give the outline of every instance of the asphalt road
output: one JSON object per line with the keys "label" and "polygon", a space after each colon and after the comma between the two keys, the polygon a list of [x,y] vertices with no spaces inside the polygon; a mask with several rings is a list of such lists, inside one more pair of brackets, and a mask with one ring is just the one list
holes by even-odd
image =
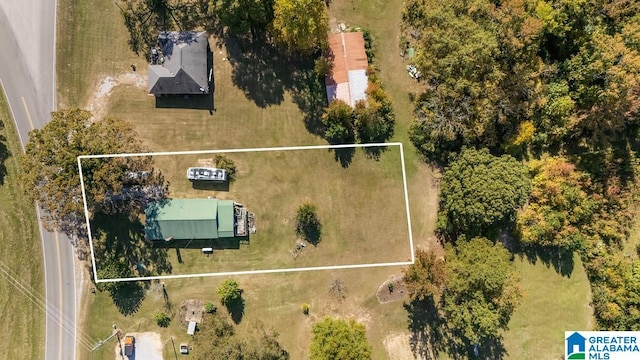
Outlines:
{"label": "asphalt road", "polygon": [[[4,88],[23,146],[28,139],[28,133],[31,129],[43,127],[50,118],[49,114],[56,108],[55,93],[55,39],[56,1],[46,0],[0,0],[0,80]],[[76,290],[73,249],[68,239],[63,235],[46,231],[40,224],[45,274],[46,304],[46,337],[45,360],[76,359]]]}

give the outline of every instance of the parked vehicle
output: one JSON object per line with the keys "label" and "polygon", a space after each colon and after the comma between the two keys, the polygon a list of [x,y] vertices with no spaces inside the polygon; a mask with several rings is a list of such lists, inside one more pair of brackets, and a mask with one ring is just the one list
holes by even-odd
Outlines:
{"label": "parked vehicle", "polygon": [[126,336],[124,340],[125,345],[124,346],[124,352],[126,356],[131,356],[134,354],[135,342],[135,338],[132,336]]}
{"label": "parked vehicle", "polygon": [[187,169],[187,178],[191,181],[227,181],[227,174],[225,170],[216,168],[196,167],[191,167]]}

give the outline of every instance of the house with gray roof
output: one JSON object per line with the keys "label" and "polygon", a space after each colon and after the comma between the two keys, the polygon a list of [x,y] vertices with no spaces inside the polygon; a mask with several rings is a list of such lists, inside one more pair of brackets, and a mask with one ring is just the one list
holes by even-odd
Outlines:
{"label": "house with gray roof", "polygon": [[157,96],[166,95],[209,94],[210,72],[208,60],[210,55],[207,32],[177,31],[160,33],[157,47],[152,49],[151,58],[148,74],[148,92]]}

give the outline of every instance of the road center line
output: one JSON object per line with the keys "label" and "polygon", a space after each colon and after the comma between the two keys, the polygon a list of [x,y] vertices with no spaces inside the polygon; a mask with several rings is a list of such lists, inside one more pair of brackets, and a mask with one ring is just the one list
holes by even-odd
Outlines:
{"label": "road center line", "polygon": [[26,102],[24,97],[21,97],[22,102],[25,109],[26,114],[30,125],[31,130],[35,129],[31,118],[30,115]]}
{"label": "road center line", "polygon": [[59,285],[59,316],[60,330],[59,337],[58,358],[62,360],[62,350],[63,346],[62,341],[64,334],[63,330],[63,325],[65,321],[63,314],[63,286],[61,268],[59,239],[57,230],[54,230],[54,235],[56,243],[58,277]]}

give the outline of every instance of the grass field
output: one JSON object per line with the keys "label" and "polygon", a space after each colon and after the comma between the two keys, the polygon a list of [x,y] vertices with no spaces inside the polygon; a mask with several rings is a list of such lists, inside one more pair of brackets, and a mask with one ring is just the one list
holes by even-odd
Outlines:
{"label": "grass field", "polygon": [[[278,66],[275,60],[254,68],[241,67],[229,61],[227,48],[214,46],[215,112],[191,109],[157,108],[154,98],[147,95],[145,90],[130,86],[117,86],[111,94],[107,105],[108,115],[132,122],[151,151],[170,151],[325,144],[322,139],[308,131],[304,122],[305,114],[294,98],[294,92],[283,86],[270,69]],[[400,302],[380,305],[374,292],[388,277],[401,273],[401,267],[247,276],[235,276],[244,290],[245,308],[239,327],[240,331],[259,320],[280,332],[280,341],[295,360],[307,358],[312,324],[323,316],[355,317],[367,326],[367,335],[373,347],[373,359],[383,359],[388,356],[383,341],[389,334],[407,332],[407,315]],[[397,123],[393,140],[404,142],[413,235],[416,245],[439,250],[432,239],[437,209],[437,190],[438,174],[424,164],[409,142],[407,131],[413,114],[408,92],[416,86],[406,73],[405,64],[399,56],[399,25],[402,7],[402,0],[333,0],[330,9],[330,20],[369,28],[376,44],[380,78],[392,101],[397,115]],[[85,106],[101,76],[116,76],[129,71],[131,62],[138,62],[138,73],[145,75],[147,70],[126,46],[128,35],[116,7],[110,3],[96,4],[87,0],[60,0],[60,17],[64,34],[60,37],[59,84],[60,97],[66,105]],[[541,263],[534,266],[518,262],[527,295],[513,319],[510,331],[505,334],[505,343],[511,359],[526,358],[563,344],[557,337],[558,326],[581,325],[572,323],[576,308],[583,309],[589,301],[588,287],[580,266],[576,266],[572,279],[562,278]],[[86,315],[83,329],[95,338],[107,338],[113,324],[130,331],[158,331],[166,343],[165,358],[173,358],[170,335],[178,342],[189,340],[177,318],[179,304],[186,299],[216,299],[215,287],[225,279],[217,278],[164,280],[172,305],[174,321],[165,330],[152,323],[153,313],[164,305],[157,284],[148,288],[137,312],[128,316],[121,316],[106,293],[87,294],[83,308]],[[365,170],[360,164],[387,165],[385,157],[375,164],[357,154],[347,170],[357,172],[364,179]],[[315,159],[306,162],[314,165],[297,169],[314,174],[334,160],[322,153]],[[91,359],[112,359],[113,342],[94,352],[84,352],[81,357]],[[345,300],[340,302],[328,292],[335,279],[342,280],[347,290]],[[239,180],[228,195],[236,196],[251,209],[254,205],[235,190],[240,188]],[[311,304],[311,316],[305,317],[299,307],[305,302]],[[538,318],[545,319],[549,308],[557,310],[547,323],[539,324]],[[264,92],[270,90],[271,102],[265,102]],[[182,191],[176,182],[175,196]],[[566,294],[574,283],[577,288]],[[543,291],[550,295],[536,296]],[[109,46],[105,55],[106,40]]]}
{"label": "grass field", "polygon": [[33,202],[26,198],[20,186],[20,175],[23,170],[20,162],[21,148],[4,94],[0,91],[0,121],[5,127],[0,126],[0,309],[0,329],[6,346],[0,355],[0,359],[40,359],[44,357],[44,333],[45,315],[43,306],[45,301],[44,294],[42,247]]}
{"label": "grass field", "polygon": [[[173,275],[344,265],[404,262],[411,260],[400,146],[387,146],[378,161],[366,157],[362,149],[358,149],[350,166],[346,169],[334,160],[333,153],[327,149],[289,150],[229,153],[225,155],[235,162],[239,170],[227,191],[216,191],[199,188],[185,177],[186,164],[198,165],[198,159],[212,158],[212,154],[153,156],[155,168],[168,176],[170,198],[204,198],[210,196],[222,199],[229,199],[244,204],[250,212],[255,213],[258,230],[245,245],[231,242],[226,246],[219,241],[189,248],[168,249],[168,259]],[[308,246],[295,259],[292,255],[297,239],[294,228],[296,208],[307,201],[316,206],[322,226],[322,237],[318,246]],[[200,247],[218,248],[211,257],[202,255]],[[108,218],[100,223],[101,228],[108,228]],[[112,227],[122,222],[114,217]],[[308,171],[309,164],[313,164],[314,172]]]}
{"label": "grass field", "polygon": [[515,264],[521,277],[521,285],[524,291],[524,296],[519,307],[513,315],[509,325],[509,330],[504,335],[504,343],[509,359],[545,359],[554,360],[560,358],[564,351],[564,331],[575,330],[591,330],[594,325],[593,312],[589,304],[591,297],[588,279],[578,255],[574,255],[574,268],[570,277],[564,277],[557,273],[553,267],[548,267],[540,261],[532,265],[528,260],[516,257]]}

